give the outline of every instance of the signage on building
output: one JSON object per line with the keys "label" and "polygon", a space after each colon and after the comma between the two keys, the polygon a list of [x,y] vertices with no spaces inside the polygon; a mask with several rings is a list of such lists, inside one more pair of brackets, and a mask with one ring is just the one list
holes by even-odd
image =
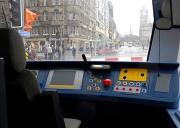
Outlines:
{"label": "signage on building", "polygon": [[25,31],[21,30],[18,30],[18,33],[23,37],[30,37],[30,32]]}

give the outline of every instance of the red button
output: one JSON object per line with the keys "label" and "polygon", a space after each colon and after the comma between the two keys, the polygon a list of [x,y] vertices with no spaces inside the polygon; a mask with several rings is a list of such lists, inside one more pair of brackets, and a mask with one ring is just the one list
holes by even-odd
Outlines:
{"label": "red button", "polygon": [[117,87],[114,89],[119,90],[119,88]]}
{"label": "red button", "polygon": [[112,83],[111,79],[105,79],[101,82],[103,82],[104,87],[108,87],[112,85]]}
{"label": "red button", "polygon": [[129,91],[132,91],[132,88],[129,88]]}
{"label": "red button", "polygon": [[139,89],[136,89],[136,91],[139,91]]}
{"label": "red button", "polygon": [[125,89],[126,88],[122,88],[123,92]]}

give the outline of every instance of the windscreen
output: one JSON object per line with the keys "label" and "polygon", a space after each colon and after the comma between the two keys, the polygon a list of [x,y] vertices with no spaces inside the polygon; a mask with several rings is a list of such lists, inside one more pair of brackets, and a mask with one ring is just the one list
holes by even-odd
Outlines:
{"label": "windscreen", "polygon": [[82,61],[82,54],[85,54],[88,61],[146,61],[152,32],[153,21],[152,0],[9,0],[5,0],[0,2],[0,27],[8,26],[16,29],[23,38],[26,52],[26,60],[31,61]]}

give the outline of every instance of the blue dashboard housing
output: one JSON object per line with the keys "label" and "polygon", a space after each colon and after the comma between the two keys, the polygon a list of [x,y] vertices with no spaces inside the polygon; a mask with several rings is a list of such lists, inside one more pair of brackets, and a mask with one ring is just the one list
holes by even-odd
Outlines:
{"label": "blue dashboard housing", "polygon": [[[39,70],[37,78],[42,89],[42,90],[47,91],[58,91],[62,96],[63,97],[74,98],[92,100],[110,101],[117,102],[126,102],[142,104],[146,104],[156,106],[160,106],[168,108],[176,108],[178,107],[179,99],[179,79],[178,68],[179,64],[170,64],[142,63],[123,63],[123,65],[120,61],[119,63],[108,63],[111,65],[111,69],[109,73],[102,71],[99,73],[94,75],[104,76],[112,80],[112,86],[108,87],[109,88],[104,88],[101,82],[97,83],[96,86],[99,87],[97,90],[93,89],[90,91],[87,89],[90,84],[89,80],[90,78],[91,70],[87,68],[83,68],[78,66],[70,67],[69,68],[67,64],[66,66],[68,67],[62,67],[60,66],[49,69],[43,69]],[[146,84],[147,84],[145,93],[142,92],[138,93],[118,92],[114,91],[116,85],[115,84],[119,76],[119,71],[120,73],[121,68],[133,68],[137,69],[139,68],[143,68],[147,69],[148,72]],[[62,69],[83,70],[84,72],[83,80],[81,89],[76,90],[74,89],[49,89],[45,88],[46,84],[46,79],[47,81],[49,71],[52,70],[59,70]],[[156,91],[156,86],[158,75],[159,74],[168,74],[170,75],[170,79],[169,88],[167,92]],[[74,61],[75,65],[79,63],[80,65],[80,62],[75,62]]]}

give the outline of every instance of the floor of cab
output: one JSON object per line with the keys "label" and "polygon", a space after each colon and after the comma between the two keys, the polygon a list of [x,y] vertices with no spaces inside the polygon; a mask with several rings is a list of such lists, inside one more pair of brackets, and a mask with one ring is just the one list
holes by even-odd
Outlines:
{"label": "floor of cab", "polygon": [[155,107],[143,105],[130,104],[124,103],[103,102],[90,101],[86,101],[74,100],[67,99],[62,101],[62,103],[64,114],[65,117],[69,117],[76,118],[82,120],[82,123],[81,128],[171,128],[169,119],[168,118],[167,114],[164,108]]}

